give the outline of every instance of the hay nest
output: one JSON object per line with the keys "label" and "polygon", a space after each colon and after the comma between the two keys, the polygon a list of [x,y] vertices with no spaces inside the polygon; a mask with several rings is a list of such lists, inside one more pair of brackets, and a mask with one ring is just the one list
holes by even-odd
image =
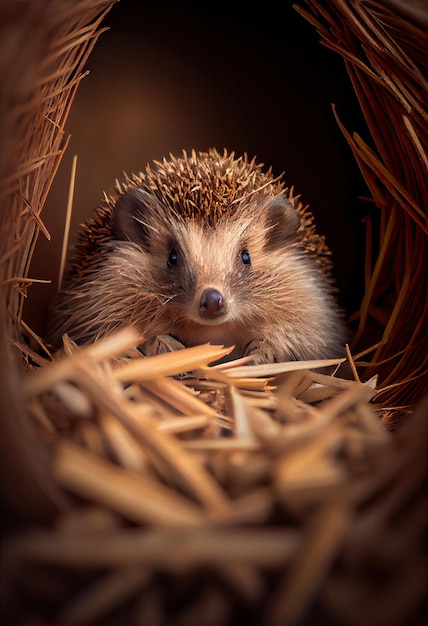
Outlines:
{"label": "hay nest", "polygon": [[[340,362],[298,362],[249,367],[242,361],[212,366],[229,348],[202,346],[146,359],[134,349],[140,340],[134,330],[126,329],[83,349],[65,338],[64,354],[52,357],[22,318],[23,298],[33,281],[28,270],[38,234],[48,235],[40,214],[67,142],[63,127],[88,56],[102,30],[101,22],[114,2],[94,0],[37,1],[19,13],[13,2],[1,6],[7,36],[2,38],[2,174],[0,339],[2,347],[2,455],[3,494],[8,510],[2,562],[4,613],[8,624],[171,624],[421,624],[426,622],[427,525],[427,402],[421,399],[426,389],[426,214],[426,112],[424,107],[427,17],[417,3],[381,2],[308,1],[300,11],[316,26],[325,43],[343,55],[372,136],[373,147],[342,129],[365,176],[381,219],[378,231],[367,224],[366,292],[360,310],[356,344],[347,354],[354,381],[319,372]],[[398,414],[403,418],[394,433],[389,427]],[[369,343],[378,332],[374,349]]]}

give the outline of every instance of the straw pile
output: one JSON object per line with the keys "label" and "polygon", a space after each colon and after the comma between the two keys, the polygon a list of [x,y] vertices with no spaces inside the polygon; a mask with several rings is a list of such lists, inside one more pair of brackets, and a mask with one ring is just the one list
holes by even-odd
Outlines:
{"label": "straw pile", "polygon": [[369,402],[375,394],[372,384],[344,380],[307,369],[339,364],[335,362],[299,362],[248,367],[237,362],[207,367],[231,349],[204,345],[146,359],[134,349],[140,339],[133,329],[126,329],[82,350],[67,340],[63,359],[42,364],[23,379],[21,393],[41,439],[52,452],[52,477],[66,493],[52,524],[44,529],[27,529],[10,537],[3,556],[10,597],[26,598],[27,611],[47,610],[48,624],[109,624],[112,614],[122,624],[285,624],[304,623],[399,624],[418,614],[423,597],[428,556],[423,549],[427,511],[424,488],[428,477],[425,451],[427,423],[423,409],[396,435],[384,428]]}
{"label": "straw pile", "polygon": [[[112,3],[93,0],[38,1],[17,21],[13,8],[5,15],[11,24],[1,68],[9,94],[2,101],[3,140],[7,157],[2,163],[3,195],[0,235],[2,239],[0,338],[3,348],[1,458],[8,515],[2,559],[4,623],[26,626],[101,625],[278,624],[426,624],[427,526],[427,401],[409,414],[394,433],[388,428],[395,406],[415,405],[423,389],[423,372],[426,365],[421,323],[426,306],[421,265],[410,265],[425,244],[419,234],[422,218],[412,191],[423,159],[412,161],[422,126],[423,108],[405,112],[409,157],[390,149],[391,169],[357,137],[347,137],[369,182],[382,217],[379,257],[372,271],[372,243],[369,238],[367,294],[361,308],[361,330],[374,314],[386,329],[368,370],[363,364],[370,351],[347,357],[354,381],[328,373],[341,362],[298,362],[249,367],[244,361],[210,366],[229,351],[228,347],[202,346],[146,359],[135,348],[141,339],[129,328],[81,349],[65,337],[63,353],[51,356],[22,318],[22,300],[32,281],[27,270],[38,234],[45,232],[40,213],[66,143],[63,127],[87,57],[100,32],[101,19]],[[369,79],[374,83],[363,111],[376,110],[377,124],[384,124],[385,89],[395,103],[403,94],[417,102],[421,60],[416,43],[420,28],[411,20],[376,3],[353,3],[335,0],[322,12],[318,3],[309,2],[321,33],[344,55],[354,83],[358,75],[360,99]],[[414,72],[413,90],[395,88],[366,64],[368,59],[392,63],[391,47],[375,38],[392,24],[388,42],[414,60],[392,74],[402,87]],[[384,297],[383,317],[380,313],[380,296],[391,292],[391,284],[399,284],[397,301]],[[386,274],[398,248],[405,257],[394,270]],[[412,162],[413,173],[401,184],[397,169],[407,173]],[[409,360],[398,336],[407,332]],[[400,219],[404,220],[407,249],[401,238]],[[369,23],[372,35],[357,46],[357,38],[366,36]],[[408,279],[401,288],[402,271]]]}

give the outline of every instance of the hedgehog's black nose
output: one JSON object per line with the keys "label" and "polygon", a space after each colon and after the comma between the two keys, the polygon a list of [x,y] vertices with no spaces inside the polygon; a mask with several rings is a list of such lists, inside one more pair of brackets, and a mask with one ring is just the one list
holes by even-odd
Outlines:
{"label": "hedgehog's black nose", "polygon": [[221,293],[215,289],[211,288],[206,288],[203,292],[201,296],[199,310],[199,315],[204,318],[215,318],[224,314],[225,312],[224,299]]}

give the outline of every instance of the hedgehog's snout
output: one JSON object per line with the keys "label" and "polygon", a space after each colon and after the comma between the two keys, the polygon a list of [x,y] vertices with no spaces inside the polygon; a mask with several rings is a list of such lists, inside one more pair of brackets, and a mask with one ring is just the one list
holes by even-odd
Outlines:
{"label": "hedgehog's snout", "polygon": [[215,319],[225,314],[226,310],[224,297],[217,289],[211,288],[205,288],[201,296],[199,306],[199,316],[206,319]]}

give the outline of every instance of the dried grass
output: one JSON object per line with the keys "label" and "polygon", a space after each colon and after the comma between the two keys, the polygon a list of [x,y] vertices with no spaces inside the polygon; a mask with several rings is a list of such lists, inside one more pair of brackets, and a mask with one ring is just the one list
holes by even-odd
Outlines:
{"label": "dried grass", "polygon": [[105,14],[114,2],[105,0],[48,2],[39,0],[16,15],[5,5],[2,10],[3,37],[1,55],[3,61],[0,66],[2,87],[1,138],[2,142],[1,181],[0,191],[2,202],[0,228],[2,235],[1,287],[3,300],[6,304],[8,337],[20,338],[23,304],[27,289],[35,280],[27,276],[39,233],[50,239],[50,235],[42,222],[41,213],[60,162],[69,140],[63,129],[78,86],[86,74],[84,67],[98,37],[103,31],[100,25]]}
{"label": "dried grass", "polygon": [[[398,415],[405,413],[428,389],[428,354],[426,329],[428,321],[427,241],[428,225],[426,208],[428,193],[428,164],[426,150],[428,143],[428,115],[426,106],[428,93],[427,65],[428,51],[428,11],[418,2],[389,1],[385,2],[347,2],[332,0],[327,10],[324,3],[308,0],[309,11],[296,7],[316,28],[324,44],[342,56],[371,135],[371,146],[356,133],[350,134],[341,122],[334,108],[335,117],[352,150],[370,191],[374,205],[378,211],[367,217],[367,235],[365,293],[360,310],[354,317],[360,323],[354,341],[354,350],[367,346],[367,336],[371,334],[373,342],[378,342],[364,374],[366,378],[376,374],[379,381],[379,402],[384,406],[397,407]],[[378,234],[374,223],[379,219]]]}

